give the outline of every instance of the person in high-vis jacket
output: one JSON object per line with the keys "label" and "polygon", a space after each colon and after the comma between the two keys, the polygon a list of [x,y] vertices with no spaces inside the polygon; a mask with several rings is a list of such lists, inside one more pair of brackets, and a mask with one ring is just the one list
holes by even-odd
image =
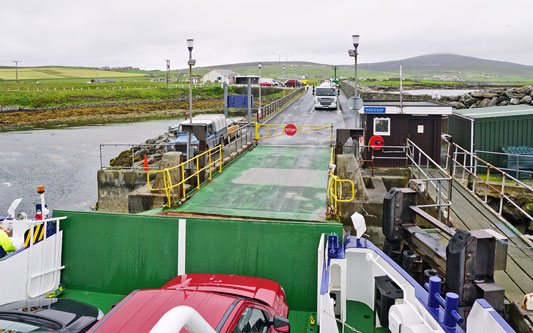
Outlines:
{"label": "person in high-vis jacket", "polygon": [[0,258],[4,257],[8,253],[16,251],[16,249],[12,242],[9,238],[8,232],[1,227],[0,228]]}

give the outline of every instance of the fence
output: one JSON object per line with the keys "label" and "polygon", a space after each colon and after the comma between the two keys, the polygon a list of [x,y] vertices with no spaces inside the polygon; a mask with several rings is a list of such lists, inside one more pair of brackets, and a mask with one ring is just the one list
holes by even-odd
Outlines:
{"label": "fence", "polygon": [[[147,89],[170,88],[182,88],[184,89],[189,87],[188,84],[182,84],[180,85],[176,84],[174,85],[164,85],[154,86],[150,85],[146,86],[141,85],[137,86],[120,85],[120,86],[115,85],[105,86],[95,86],[91,85],[83,86],[57,87],[44,87],[42,88],[36,87],[33,89],[29,87],[22,87],[12,88],[8,87],[5,91],[12,92],[26,92],[33,91],[38,92],[61,91],[78,91],[105,90],[118,90],[141,89]],[[206,84],[193,84],[193,88],[208,86]]]}
{"label": "fence", "polygon": [[256,110],[256,118],[258,122],[262,119],[263,119],[269,116],[281,107],[288,103],[288,102],[292,101],[293,98],[305,90],[305,88],[301,88],[294,91],[286,96],[279,99],[267,105],[266,105],[259,110]]}

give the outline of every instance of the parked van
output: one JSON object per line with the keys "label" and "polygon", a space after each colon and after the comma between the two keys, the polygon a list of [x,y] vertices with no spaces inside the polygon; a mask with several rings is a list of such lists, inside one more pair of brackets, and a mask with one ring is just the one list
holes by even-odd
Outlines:
{"label": "parked van", "polygon": [[338,102],[338,95],[339,93],[335,83],[325,82],[316,87],[315,92],[315,103],[314,105],[315,109],[332,109],[336,110]]}

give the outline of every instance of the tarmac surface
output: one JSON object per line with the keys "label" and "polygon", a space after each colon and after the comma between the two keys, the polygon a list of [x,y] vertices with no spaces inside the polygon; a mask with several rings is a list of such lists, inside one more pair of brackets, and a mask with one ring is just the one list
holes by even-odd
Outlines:
{"label": "tarmac surface", "polygon": [[[355,126],[354,112],[349,110],[347,106],[347,99],[342,93],[339,97],[340,104],[337,110],[318,110],[314,109],[314,96],[312,95],[311,86],[307,93],[297,100],[285,110],[268,121],[269,124],[319,125],[330,126],[333,124],[333,129],[340,128],[347,128]],[[259,145],[279,145],[302,146],[330,146],[331,142],[331,129],[329,128],[310,132],[297,133],[293,136],[286,135],[266,138],[259,140]],[[269,134],[281,134],[282,127],[270,127]],[[262,126],[259,130],[259,134],[263,137],[267,134],[266,126]]]}

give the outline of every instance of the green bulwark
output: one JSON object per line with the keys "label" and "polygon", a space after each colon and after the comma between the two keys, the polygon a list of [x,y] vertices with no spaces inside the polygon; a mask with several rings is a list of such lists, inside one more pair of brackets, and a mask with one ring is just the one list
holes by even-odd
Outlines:
{"label": "green bulwark", "polygon": [[[62,281],[65,285],[67,296],[70,289],[74,297],[81,295],[90,301],[90,293],[110,294],[109,301],[116,302],[118,296],[127,294],[136,289],[149,288],[158,288],[177,275],[178,251],[178,217],[113,214],[54,210],[54,216],[68,216],[61,224],[64,231]],[[295,222],[280,222],[222,219],[186,218],[186,273],[222,273],[255,276],[278,281],[284,288],[291,311],[316,312],[317,270],[317,247],[321,233],[342,235],[342,226],[338,224]],[[101,295],[97,302],[103,303]],[[105,311],[110,307],[101,305]]]}
{"label": "green bulwark", "polygon": [[254,219],[326,222],[326,196],[328,176],[328,166],[330,159],[330,148],[326,147],[266,146],[257,146],[251,151],[240,157],[204,188],[187,201],[180,208],[165,210],[180,212],[244,217]]}

